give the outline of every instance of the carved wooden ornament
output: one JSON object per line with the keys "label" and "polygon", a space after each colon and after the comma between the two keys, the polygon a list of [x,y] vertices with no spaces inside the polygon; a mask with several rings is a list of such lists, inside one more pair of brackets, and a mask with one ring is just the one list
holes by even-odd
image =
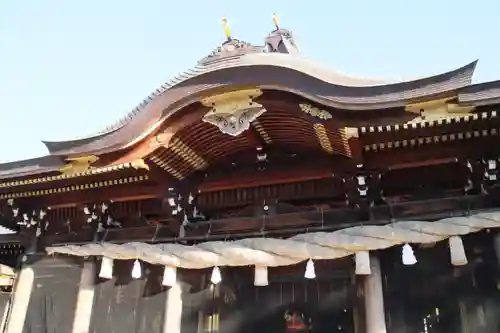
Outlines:
{"label": "carved wooden ornament", "polygon": [[91,156],[85,156],[73,158],[67,158],[67,164],[60,168],[60,172],[65,175],[70,175],[83,173],[89,169],[93,163],[98,160],[98,156],[89,155]]}
{"label": "carved wooden ornament", "polygon": [[307,104],[301,103],[303,104],[299,104],[301,111],[312,116],[323,120],[327,120],[332,118],[332,116],[328,111],[322,110],[316,107],[309,104]]}
{"label": "carved wooden ornament", "polygon": [[263,93],[258,89],[252,90],[245,90],[227,93],[207,98],[201,101],[204,106],[211,106],[212,110],[205,114],[202,119],[204,121],[218,127],[221,132],[233,136],[238,136],[250,127],[251,122],[267,111],[262,105],[252,100]]}

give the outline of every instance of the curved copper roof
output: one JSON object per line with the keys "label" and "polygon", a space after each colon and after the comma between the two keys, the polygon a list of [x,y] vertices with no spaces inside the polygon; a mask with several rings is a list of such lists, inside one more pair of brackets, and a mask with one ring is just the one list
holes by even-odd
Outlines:
{"label": "curved copper roof", "polygon": [[369,80],[340,75],[297,55],[274,53],[251,53],[231,56],[219,61],[200,64],[193,69],[176,77],[156,91],[135,110],[133,115],[110,132],[89,139],[58,142],[45,142],[51,154],[68,155],[99,151],[105,149],[118,149],[141,135],[144,131],[163,118],[211,93],[216,89],[232,89],[239,86],[254,86],[264,89],[288,91],[325,105],[350,110],[369,110],[403,106],[409,102],[430,96],[438,95],[465,87],[471,84],[471,79],[476,65],[476,61],[460,68],[446,73],[416,80],[397,83],[379,84]]}
{"label": "curved copper roof", "polygon": [[[102,131],[87,137],[65,141],[43,141],[51,154],[61,156],[108,152],[120,149],[142,136],[145,132],[182,108],[194,103],[216,91],[233,90],[242,87],[252,86],[264,90],[274,90],[290,92],[317,103],[340,109],[356,111],[401,107],[407,104],[437,97],[458,96],[459,101],[467,104],[487,103],[500,94],[494,83],[471,87],[471,81],[477,61],[472,62],[460,68],[442,74],[400,82],[392,82],[354,77],[337,73],[299,55],[291,32],[285,29],[277,29],[266,37],[264,46],[257,46],[235,39],[228,40],[203,59],[193,68],[176,76],[155,91],[125,117]],[[485,91],[489,91],[489,95],[485,98]]]}
{"label": "curved copper roof", "polygon": [[476,84],[460,89],[458,96],[458,100],[460,104],[470,104],[475,106],[496,104],[500,103],[500,80],[495,81],[487,82],[484,83]]}
{"label": "curved copper roof", "polygon": [[[216,93],[252,88],[259,88],[268,100],[278,98],[274,90],[296,95],[297,99],[304,99],[338,109],[341,113],[388,109],[395,110],[410,103],[421,102],[439,98],[456,98],[460,104],[477,105],[500,104],[500,81],[470,85],[477,61],[451,71],[422,78],[398,82],[392,82],[354,77],[337,73],[301,56],[289,30],[279,28],[265,38],[265,46],[257,46],[234,39],[228,40],[203,59],[193,68],[176,76],[156,90],[126,116],[102,131],[86,137],[64,141],[43,141],[51,155],[40,158],[4,164],[0,164],[0,178],[20,177],[24,175],[57,171],[67,156],[96,154],[102,154],[122,149],[137,141],[178,111],[190,106],[182,116],[200,117],[199,101]],[[212,131],[216,129],[196,121],[177,132],[176,137],[190,142],[189,133],[199,131]],[[289,135],[280,132],[282,127],[275,125],[273,118],[282,111],[275,110],[261,119],[273,132],[277,143],[284,134],[285,141],[290,141]],[[300,126],[299,116],[294,124],[288,122],[286,126],[303,134],[307,131]],[[243,149],[245,138],[232,138],[235,144],[233,150]],[[218,157],[215,150],[203,157],[209,161]],[[300,137],[301,144],[309,144],[308,136]],[[338,142],[337,138],[330,133],[331,142]],[[343,154],[340,148],[333,147],[337,154]],[[184,173],[191,172],[181,168],[183,161],[178,168]],[[287,118],[282,115],[280,122]]]}

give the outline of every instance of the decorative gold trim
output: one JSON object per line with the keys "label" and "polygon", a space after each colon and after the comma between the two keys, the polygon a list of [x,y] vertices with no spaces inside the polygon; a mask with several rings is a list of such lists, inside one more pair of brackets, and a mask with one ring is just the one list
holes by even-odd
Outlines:
{"label": "decorative gold trim", "polygon": [[170,143],[166,148],[171,150],[181,157],[194,168],[197,170],[201,170],[207,167],[208,163],[199,155],[192,149],[183,142],[178,138],[173,138]]}
{"label": "decorative gold trim", "polygon": [[149,170],[149,166],[145,163],[143,159],[139,159],[129,162],[103,167],[90,168],[81,173],[72,173],[68,174],[64,173],[59,175],[27,179],[8,182],[4,182],[0,183],[0,188],[5,188],[21,186],[36,184],[40,184],[49,182],[70,179],[80,177],[89,176],[117,171],[129,168],[140,169],[144,169]]}
{"label": "decorative gold trim", "polygon": [[247,89],[245,90],[241,90],[229,92],[208,97],[201,100],[201,104],[207,107],[213,107],[217,105],[234,102],[235,101],[239,101],[243,100],[246,102],[250,99],[254,99],[262,95],[262,91],[259,89]]}
{"label": "decorative gold trim", "polygon": [[359,138],[359,133],[358,128],[352,127],[345,127],[340,129],[340,132],[342,143],[344,147],[345,152],[347,156],[352,157],[352,152],[348,140],[351,138]]}
{"label": "decorative gold trim", "polygon": [[93,182],[93,183],[77,185],[70,185],[63,187],[47,189],[31,191],[11,193],[4,194],[0,194],[0,199],[8,199],[17,198],[34,197],[47,195],[64,193],[108,187],[109,186],[120,185],[139,182],[149,179],[147,175],[142,175],[140,176],[134,176],[117,179]]}
{"label": "decorative gold trim", "polygon": [[254,127],[265,142],[265,143],[270,144],[272,143],[272,139],[264,128],[262,124],[261,125],[257,118],[253,123],[252,123]]}
{"label": "decorative gold trim", "polygon": [[309,104],[307,104],[301,103],[303,104],[299,104],[299,109],[300,107],[301,111],[311,116],[318,118],[318,119],[327,120],[332,118],[332,116],[328,111],[322,110],[316,107]]}
{"label": "decorative gold trim", "polygon": [[203,116],[202,120],[215,126],[223,133],[233,136],[237,136],[249,129],[251,123],[267,110],[262,105],[253,101],[257,97],[263,94],[259,89],[249,89],[245,90],[235,91],[213,96],[206,98],[200,102],[204,105],[213,108]]}
{"label": "decorative gold trim", "polygon": [[475,107],[473,106],[461,106],[456,103],[452,102],[453,97],[442,99],[434,100],[417,103],[409,104],[405,106],[405,111],[408,112],[417,114],[421,117],[416,118],[409,122],[418,122],[424,120],[435,120],[447,118],[452,118],[463,117],[473,111]]}
{"label": "decorative gold trim", "polygon": [[149,165],[141,158],[139,159],[134,160],[129,163],[129,166],[137,170],[139,169],[150,170]]}
{"label": "decorative gold trim", "polygon": [[480,120],[485,120],[490,119],[497,118],[497,111],[494,110],[485,112],[477,113],[464,114],[459,116],[451,117],[444,117],[436,119],[415,120],[411,122],[402,124],[394,124],[382,126],[364,126],[360,128],[360,134],[370,133],[393,132],[403,131],[417,129],[419,128],[436,127],[444,126],[453,123],[471,123]]}
{"label": "decorative gold trim", "polygon": [[184,179],[185,177],[184,175],[172,167],[165,161],[158,156],[154,155],[150,157],[150,160],[158,166],[169,173],[176,178],[180,180]]}
{"label": "decorative gold trim", "polygon": [[60,169],[61,174],[67,175],[80,174],[84,173],[91,168],[91,164],[96,162],[99,158],[93,155],[85,156],[65,159],[68,163],[62,167]]}
{"label": "decorative gold trim", "polygon": [[333,154],[334,152],[332,145],[329,139],[327,134],[326,129],[322,124],[317,123],[313,125],[313,129],[314,129],[319,142],[324,151],[325,151],[329,154]]}
{"label": "decorative gold trim", "polygon": [[500,128],[490,128],[492,129],[487,129],[454,133],[450,133],[439,135],[423,137],[413,138],[414,139],[401,140],[364,145],[363,149],[367,152],[374,152],[397,148],[402,148],[419,146],[433,144],[445,143],[465,140],[469,140],[473,138],[492,136],[497,136],[500,132]]}

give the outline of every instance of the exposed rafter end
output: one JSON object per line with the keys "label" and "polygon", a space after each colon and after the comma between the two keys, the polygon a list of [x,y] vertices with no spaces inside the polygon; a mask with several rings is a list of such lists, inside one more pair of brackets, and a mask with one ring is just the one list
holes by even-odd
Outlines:
{"label": "exposed rafter end", "polygon": [[334,153],[333,145],[332,144],[329,137],[328,136],[326,129],[324,125],[319,123],[313,124],[313,128],[315,132],[319,142],[323,150],[329,154],[333,155]]}
{"label": "exposed rafter end", "polygon": [[354,161],[356,165],[360,165],[364,163],[363,160],[363,146],[360,140],[358,128],[352,127],[345,127],[340,129],[341,137],[343,145],[344,145],[345,155],[349,157]]}
{"label": "exposed rafter end", "polygon": [[264,140],[265,144],[270,144],[272,143],[272,139],[269,135],[266,130],[260,122],[257,119],[252,123],[253,127],[260,137]]}
{"label": "exposed rafter end", "polygon": [[162,169],[166,171],[171,175],[178,180],[181,180],[185,178],[185,175],[184,175],[172,167],[158,154],[153,154],[149,159],[157,166]]}

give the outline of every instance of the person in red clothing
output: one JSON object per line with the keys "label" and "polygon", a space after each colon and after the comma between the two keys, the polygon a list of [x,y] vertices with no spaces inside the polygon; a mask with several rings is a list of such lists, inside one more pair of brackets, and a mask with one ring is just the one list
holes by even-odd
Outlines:
{"label": "person in red clothing", "polygon": [[286,323],[286,331],[290,333],[303,333],[310,332],[311,328],[311,318],[306,315],[300,311],[286,310],[284,314],[284,318]]}

